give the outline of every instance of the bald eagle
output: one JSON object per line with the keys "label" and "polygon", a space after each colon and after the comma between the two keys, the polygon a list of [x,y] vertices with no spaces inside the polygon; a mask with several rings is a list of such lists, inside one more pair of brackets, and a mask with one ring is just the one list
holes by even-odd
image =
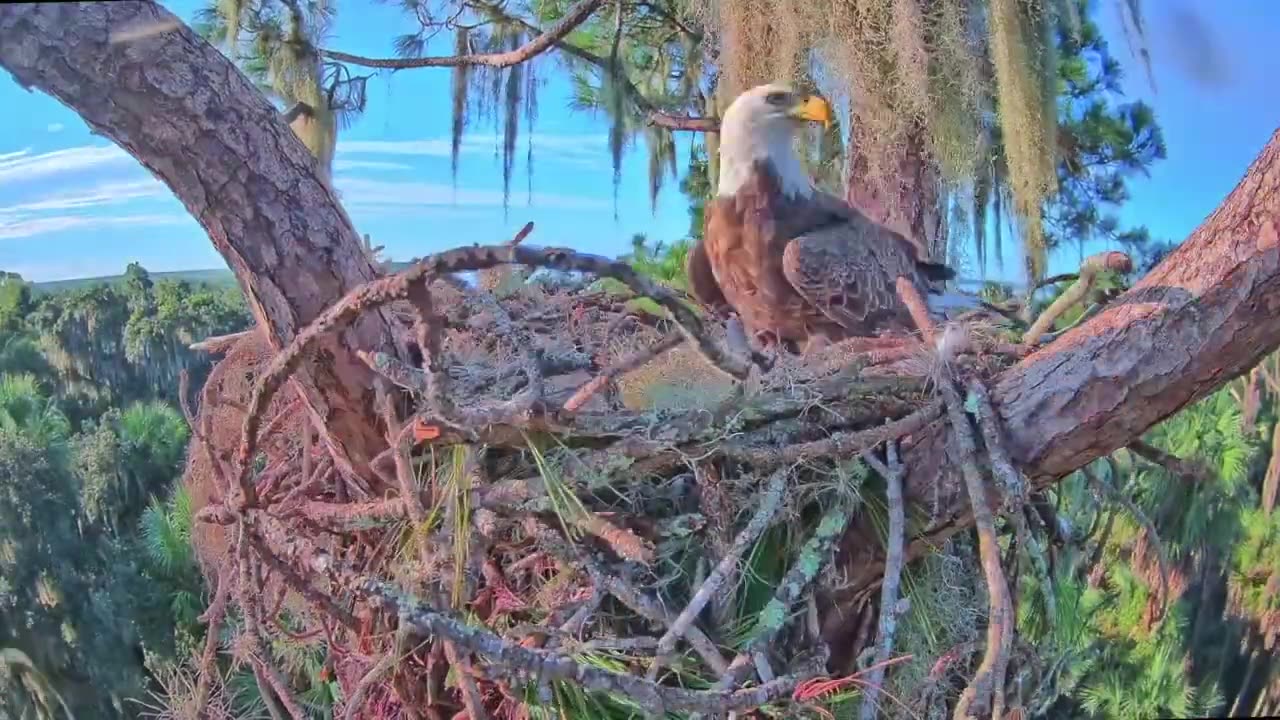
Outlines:
{"label": "bald eagle", "polygon": [[938,284],[955,276],[950,268],[930,260],[920,245],[872,221],[840,199],[817,189],[802,167],[793,143],[797,129],[807,122],[831,123],[831,106],[820,96],[803,96],[785,85],[771,84],[753,88],[735,99],[723,116],[720,131],[720,165],[717,195],[707,204],[704,238],[691,249],[686,265],[694,297],[720,313],[736,311],[749,333],[767,345],[777,343],[792,350],[818,342],[912,332],[916,327],[895,286],[900,276],[912,283],[932,311],[974,306],[977,298],[941,292]]}

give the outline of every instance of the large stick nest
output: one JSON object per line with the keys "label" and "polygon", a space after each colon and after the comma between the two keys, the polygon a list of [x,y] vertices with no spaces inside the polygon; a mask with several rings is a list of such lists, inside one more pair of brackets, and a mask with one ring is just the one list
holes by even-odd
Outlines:
{"label": "large stick nest", "polygon": [[[597,702],[620,713],[720,715],[788,704],[806,708],[844,685],[829,683],[818,615],[848,611],[823,600],[846,573],[829,567],[836,544],[867,493],[902,479],[870,451],[938,421],[945,413],[938,382],[951,392],[954,372],[982,378],[999,369],[995,356],[938,356],[938,345],[857,339],[803,358],[782,357],[761,373],[735,328],[707,322],[685,299],[635,274],[627,265],[577,253],[509,245],[446,252],[351,292],[276,354],[257,332],[204,345],[224,354],[202,392],[185,482],[198,508],[197,553],[215,591],[195,702],[207,706],[222,682],[214,660],[221,650],[250,663],[264,692],[285,715],[305,716],[271,648],[283,642],[321,647],[347,717],[528,717],[540,706],[566,707],[574,693],[597,690]],[[376,374],[376,402],[388,448],[366,468],[341,472],[290,374],[308,357],[310,343],[379,305],[403,320],[417,366],[381,352],[359,352]],[[452,274],[512,263],[614,278],[634,290],[631,296],[588,276],[512,277],[471,289]]]}

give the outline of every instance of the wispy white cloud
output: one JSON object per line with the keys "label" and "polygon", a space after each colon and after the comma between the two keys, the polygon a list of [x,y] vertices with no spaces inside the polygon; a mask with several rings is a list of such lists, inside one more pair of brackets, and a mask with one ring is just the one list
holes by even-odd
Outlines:
{"label": "wispy white cloud", "polygon": [[27,150],[0,156],[0,184],[22,181],[26,182],[34,179],[62,173],[82,171],[99,166],[129,160],[128,154],[116,146],[81,146],[32,155]]}
{"label": "wispy white cloud", "polygon": [[139,180],[111,181],[98,184],[88,188],[52,194],[38,200],[12,205],[0,206],[0,217],[19,215],[41,212],[86,209],[103,206],[121,204],[140,199],[170,196],[169,189],[156,179],[141,179]]}
{"label": "wispy white cloud", "polygon": [[131,215],[97,216],[93,215],[62,215],[42,217],[21,217],[0,215],[0,239],[22,238],[74,229],[80,230],[107,227],[132,226],[154,226],[177,225],[192,221],[187,215],[139,214]]}
{"label": "wispy white cloud", "polygon": [[[381,181],[363,178],[337,177],[336,183],[344,204],[348,206],[375,210],[380,207],[392,207],[445,205],[470,206],[502,206],[504,194],[499,190],[487,190],[456,188],[442,183]],[[534,192],[528,203],[536,207],[575,209],[592,209],[610,207],[604,200],[583,196]],[[512,200],[528,198],[525,193],[515,193]]]}
{"label": "wispy white cloud", "polygon": [[50,133],[58,133],[65,129],[65,125],[61,123],[52,123],[47,126],[47,131]]}
{"label": "wispy white cloud", "polygon": [[25,148],[21,150],[4,153],[0,153],[0,165],[8,161],[26,156],[30,153],[30,148]]}

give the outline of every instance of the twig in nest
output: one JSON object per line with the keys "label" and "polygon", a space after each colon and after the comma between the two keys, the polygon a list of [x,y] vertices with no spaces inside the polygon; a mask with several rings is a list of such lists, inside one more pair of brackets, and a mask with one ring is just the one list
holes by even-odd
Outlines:
{"label": "twig in nest", "polygon": [[1126,273],[1132,269],[1132,261],[1127,254],[1111,251],[1095,254],[1085,259],[1081,266],[1078,279],[1044,311],[1039,316],[1023,336],[1023,343],[1028,346],[1038,345],[1044,334],[1050,330],[1058,318],[1071,307],[1082,300],[1092,288],[1100,271],[1109,270]]}
{"label": "twig in nest", "polygon": [[953,716],[957,720],[965,720],[971,717],[992,717],[999,720],[994,711],[1002,688],[1012,641],[1013,619],[1011,600],[1007,583],[1000,562],[1000,553],[994,526],[994,516],[987,502],[982,475],[977,464],[977,446],[961,400],[949,379],[939,384],[953,431],[952,437],[970,499],[979,540],[979,552],[990,600],[986,647],[983,658],[973,678],[958,700]]}
{"label": "twig in nest", "polygon": [[1018,545],[1029,557],[1033,568],[1036,572],[1049,617],[1055,617],[1056,603],[1053,587],[1045,558],[1038,542],[1028,528],[1025,513],[1027,505],[1027,482],[1024,475],[1015,467],[1001,437],[998,418],[986,387],[975,380],[969,383],[968,390],[976,405],[976,416],[993,472],[1002,482],[1004,489],[1006,515],[1014,527]]}
{"label": "twig in nest", "polygon": [[1159,618],[1164,619],[1168,608],[1171,570],[1172,566],[1165,547],[1154,525],[1147,516],[1136,503],[1107,480],[1087,466],[1080,469],[1086,479],[1096,487],[1101,489],[1105,495],[1122,505],[1138,523],[1142,525],[1149,536],[1151,543],[1155,545],[1160,568],[1161,584],[1160,596],[1161,600]]}
{"label": "twig in nest", "polygon": [[784,629],[791,616],[791,609],[820,572],[826,568],[834,557],[834,550],[853,516],[854,504],[837,502],[822,516],[813,534],[802,547],[795,560],[777,588],[773,597],[760,612],[754,635],[745,649],[735,657],[728,671],[723,673],[713,689],[724,690],[742,683],[751,669],[754,657],[771,646],[775,637]]}
{"label": "twig in nest", "polygon": [[319,610],[333,618],[354,632],[358,627],[356,619],[350,612],[339,606],[335,600],[314,587],[298,574],[294,568],[276,555],[256,530],[246,527],[245,532],[247,538],[257,552],[261,560],[273,570],[280,573],[285,582],[296,592],[301,595]]}
{"label": "twig in nest", "polygon": [[685,341],[684,335],[677,333],[670,333],[656,344],[632,354],[608,367],[595,377],[577,389],[571,397],[562,404],[566,411],[575,412],[610,381],[647,363]]}
{"label": "twig in nest", "polygon": [[218,671],[216,661],[217,651],[222,639],[221,633],[233,581],[230,562],[226,562],[219,570],[217,577],[217,585],[211,604],[197,620],[206,624],[206,639],[197,670],[198,676],[195,698],[196,710],[203,711],[208,700],[212,679]]}
{"label": "twig in nest", "polygon": [[409,626],[402,626],[396,630],[394,648],[377,661],[373,667],[368,670],[348,696],[345,706],[344,720],[357,720],[359,711],[363,708],[368,694],[386,675],[394,670],[397,665],[411,650],[409,642]]}
{"label": "twig in nest", "polygon": [[885,481],[889,518],[886,545],[885,571],[881,591],[881,602],[879,626],[879,640],[874,663],[869,670],[861,712],[861,720],[875,720],[877,707],[877,696],[884,681],[885,669],[892,653],[898,618],[901,611],[898,598],[901,573],[904,561],[905,511],[902,483],[904,472],[899,460],[896,442],[890,441],[886,448],[886,464],[882,464],[869,452],[863,453],[863,459],[877,471]]}
{"label": "twig in nest", "polygon": [[410,444],[408,429],[399,422],[392,397],[386,382],[380,378],[375,385],[378,402],[386,429],[388,446],[393,455],[397,482],[402,500],[411,521],[416,525],[420,525],[425,519],[426,515],[413,473],[409,456]]}
{"label": "twig in nest", "polygon": [[976,379],[968,384],[968,392],[975,401],[977,422],[995,475],[1001,480],[1005,491],[1006,507],[1021,512],[1027,498],[1026,482],[1021,472],[1014,466],[1001,438],[998,417],[985,387]]}
{"label": "twig in nest", "polygon": [[919,430],[941,415],[942,403],[933,402],[914,413],[897,420],[860,431],[838,432],[825,439],[792,445],[781,448],[749,447],[730,442],[722,446],[727,456],[762,466],[791,465],[825,457],[844,458],[859,454],[882,443],[898,439]]}
{"label": "twig in nest", "polygon": [[928,312],[927,306],[919,291],[911,281],[904,277],[898,277],[896,281],[896,293],[905,306],[921,334],[925,343],[932,346],[934,337],[934,326]]}
{"label": "twig in nest", "polygon": [[[527,517],[524,522],[525,530],[537,540],[538,544],[565,562],[582,565],[596,586],[597,592],[610,594],[638,615],[665,629],[670,628],[675,620],[659,602],[649,597],[624,578],[608,572],[603,566],[588,554],[576,552],[569,542],[533,517]],[[716,673],[725,673],[729,666],[711,641],[698,627],[692,626],[685,632],[686,639],[707,665]]]}
{"label": "twig in nest", "polygon": [[417,633],[449,640],[466,649],[490,658],[489,673],[494,676],[532,676],[539,682],[559,680],[573,683],[586,690],[618,694],[626,697],[658,716],[671,711],[722,713],[759,707],[787,696],[805,677],[787,676],[754,688],[732,692],[693,691],[658,684],[636,676],[612,672],[576,662],[566,657],[532,650],[508,641],[485,629],[472,626],[439,613],[377,581],[364,580],[360,587],[370,598],[390,611],[398,613],[401,623],[410,625]]}
{"label": "twig in nest", "polygon": [[654,661],[648,673],[649,680],[655,679],[662,665],[667,661],[677,642],[685,633],[740,560],[742,556],[764,531],[783,504],[783,498],[790,472],[789,468],[775,471],[756,501],[757,509],[748,523],[736,537],[733,544],[659,641]]}
{"label": "twig in nest", "polygon": [[445,639],[444,644],[446,658],[455,670],[455,676],[463,697],[464,706],[468,714],[468,720],[490,720],[484,706],[483,698],[476,684],[471,659],[468,654],[458,647],[456,643]]}

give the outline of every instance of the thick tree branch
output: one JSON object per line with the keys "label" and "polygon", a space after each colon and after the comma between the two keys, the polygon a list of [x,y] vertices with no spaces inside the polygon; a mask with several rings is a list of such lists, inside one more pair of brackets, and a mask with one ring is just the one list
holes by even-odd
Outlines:
{"label": "thick tree branch", "polygon": [[[105,3],[24,3],[0,5],[0,63],[21,85],[48,93],[78,113],[97,134],[112,140],[163,181],[202,226],[236,275],[252,312],[276,352],[335,298],[378,276],[343,208],[309,151],[262,93],[219,52],[158,3],[125,1]],[[360,475],[383,444],[368,390],[374,376],[351,352],[358,347],[394,348],[391,320],[380,312],[367,314],[342,332],[320,339],[313,353],[302,360],[297,380],[304,392],[308,412],[324,430],[324,439],[340,468],[348,475]],[[113,44],[111,34],[135,27],[166,27],[164,31]]]}
{"label": "thick tree branch", "polygon": [[506,52],[415,58],[372,58],[331,50],[322,50],[321,55],[331,60],[365,67],[397,70],[430,67],[485,66],[504,68],[527,61],[555,46],[563,38],[588,19],[593,12],[604,4],[604,0],[582,0],[554,24],[520,47]]}
{"label": "thick tree branch", "polygon": [[[1027,475],[1031,492],[1049,485],[1086,464],[1138,440],[1148,429],[1254,367],[1280,345],[1280,132],[1276,133],[1220,208],[1179,247],[1128,291],[1104,306],[1096,316],[1038,350],[988,384],[1011,459]],[[973,522],[955,465],[946,461],[947,430],[942,423],[930,423],[905,442],[906,496],[911,503],[940,508],[933,523],[908,547],[908,556],[917,556]],[[843,543],[843,562],[857,578],[831,602],[878,586],[883,565],[878,553],[857,542],[863,530],[855,526]],[[833,648],[857,630],[832,615],[823,630]]]}

